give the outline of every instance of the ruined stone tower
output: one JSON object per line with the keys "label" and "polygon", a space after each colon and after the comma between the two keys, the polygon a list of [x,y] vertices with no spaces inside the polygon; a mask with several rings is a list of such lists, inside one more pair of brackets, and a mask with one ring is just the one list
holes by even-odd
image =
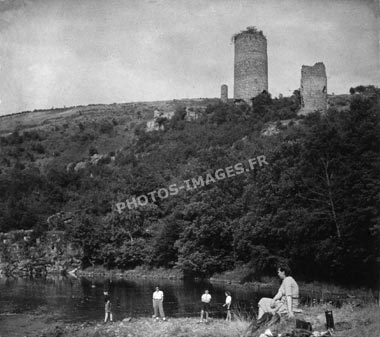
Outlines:
{"label": "ruined stone tower", "polygon": [[228,86],[226,84],[222,84],[224,85],[221,85],[221,98],[222,102],[227,103],[228,99]]}
{"label": "ruined stone tower", "polygon": [[307,66],[303,65],[301,71],[301,85],[300,89],[301,99],[301,109],[299,113],[304,115],[317,110],[325,112],[327,108],[327,79],[325,66],[322,62],[318,62],[313,66]]}
{"label": "ruined stone tower", "polygon": [[247,29],[233,36],[233,41],[235,45],[234,76],[234,99],[242,99],[248,102],[264,90],[268,91],[268,69],[267,46],[267,41],[261,30],[260,32],[254,27],[247,27]]}

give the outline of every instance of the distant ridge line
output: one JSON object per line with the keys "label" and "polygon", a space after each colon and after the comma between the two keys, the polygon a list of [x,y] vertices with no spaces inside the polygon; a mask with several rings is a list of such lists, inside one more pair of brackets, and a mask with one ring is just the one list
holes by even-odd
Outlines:
{"label": "distant ridge line", "polygon": [[54,108],[40,109],[28,110],[0,115],[0,118],[13,116],[18,115],[31,113],[35,112],[54,111],[66,111],[71,109],[83,107],[98,106],[107,106],[116,105],[139,104],[154,103],[158,102],[162,103],[162,102],[185,101],[194,101],[211,100],[220,99],[217,97],[201,97],[199,98],[186,98],[172,99],[162,100],[140,101],[134,101],[119,103],[93,103],[85,105],[79,105],[66,107]]}

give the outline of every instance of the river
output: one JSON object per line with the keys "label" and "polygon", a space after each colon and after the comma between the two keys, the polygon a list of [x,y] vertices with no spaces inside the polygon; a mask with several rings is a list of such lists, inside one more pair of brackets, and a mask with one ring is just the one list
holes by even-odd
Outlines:
{"label": "river", "polygon": [[11,313],[46,313],[66,322],[81,322],[97,320],[102,320],[104,316],[104,290],[109,290],[115,320],[121,320],[127,317],[139,317],[143,316],[150,317],[152,313],[152,294],[157,283],[164,292],[164,309],[167,317],[183,317],[198,316],[200,312],[200,298],[205,289],[209,289],[212,296],[211,317],[223,317],[225,311],[222,305],[225,300],[224,290],[228,289],[232,293],[233,303],[233,312],[252,312],[253,308],[257,308],[257,303],[260,297],[271,294],[259,294],[245,288],[228,285],[212,284],[207,282],[188,280],[154,280],[138,279],[128,280],[124,279],[78,278],[59,276],[49,276],[45,278],[0,278],[0,314]]}

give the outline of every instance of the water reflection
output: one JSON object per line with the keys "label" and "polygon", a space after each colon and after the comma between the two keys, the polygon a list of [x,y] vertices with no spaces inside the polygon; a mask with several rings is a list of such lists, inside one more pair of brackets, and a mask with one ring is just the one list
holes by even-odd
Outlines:
{"label": "water reflection", "polygon": [[[0,313],[11,312],[16,313],[31,312],[45,314],[53,314],[63,320],[70,322],[93,320],[102,320],[104,313],[104,290],[109,291],[115,319],[119,320],[127,317],[152,316],[152,294],[157,283],[164,292],[164,307],[167,317],[199,316],[200,311],[200,298],[205,289],[209,289],[212,296],[212,317],[221,317],[225,314],[222,305],[225,299],[224,294],[225,288],[220,285],[211,284],[204,282],[169,280],[150,280],[140,279],[132,280],[92,278],[78,278],[59,276],[48,276],[48,277],[31,279],[17,278],[0,279]],[[234,307],[249,311],[256,307],[258,299],[263,295],[250,290],[246,290],[232,286],[227,286],[232,293]]]}

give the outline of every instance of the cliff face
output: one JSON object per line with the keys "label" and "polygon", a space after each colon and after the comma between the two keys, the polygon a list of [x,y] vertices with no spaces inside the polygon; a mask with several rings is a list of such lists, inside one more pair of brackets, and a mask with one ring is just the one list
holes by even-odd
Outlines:
{"label": "cliff face", "polygon": [[18,274],[31,275],[53,273],[61,273],[72,268],[79,266],[82,253],[80,249],[66,240],[64,231],[52,231],[46,232],[42,237],[37,237],[33,230],[19,230],[6,233],[0,233],[0,274]]}
{"label": "cliff face", "polygon": [[327,110],[327,79],[325,66],[321,61],[313,66],[307,66],[303,65],[301,71],[301,88],[300,92],[301,96],[301,109],[300,114],[307,114],[311,112],[319,110],[319,111],[324,112]]}

